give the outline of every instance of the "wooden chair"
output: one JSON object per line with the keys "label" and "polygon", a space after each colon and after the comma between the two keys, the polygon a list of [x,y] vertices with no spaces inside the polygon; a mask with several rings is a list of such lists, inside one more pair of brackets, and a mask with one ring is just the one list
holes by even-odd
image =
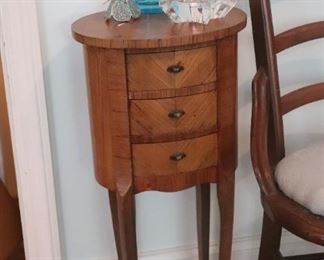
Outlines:
{"label": "wooden chair", "polygon": [[[251,152],[254,171],[261,190],[261,198],[264,210],[264,215],[259,260],[290,259],[324,259],[324,254],[316,254],[305,256],[282,257],[280,250],[281,229],[284,228],[298,236],[304,239],[320,245],[324,245],[324,219],[323,214],[317,215],[306,206],[299,203],[292,196],[286,196],[282,187],[278,181],[278,168],[287,163],[291,159],[290,155],[285,155],[283,124],[283,115],[306,104],[324,99],[324,82],[307,86],[291,92],[283,96],[280,95],[276,54],[298,44],[315,39],[324,37],[324,21],[303,25],[274,36],[270,0],[250,0],[257,67],[258,71],[253,81],[253,103],[251,145]],[[291,169],[285,177],[291,176],[301,170]],[[306,148],[297,155],[302,156],[314,147]],[[323,159],[322,163],[316,165],[324,166],[324,154],[320,153],[318,158]],[[309,171],[315,171],[314,166],[309,164]],[[324,177],[324,170],[320,167],[320,174]],[[304,173],[303,178],[309,175],[308,171]],[[308,181],[313,182],[312,177],[308,177]],[[320,203],[324,206],[324,200]],[[308,152],[308,156],[313,155]]]}

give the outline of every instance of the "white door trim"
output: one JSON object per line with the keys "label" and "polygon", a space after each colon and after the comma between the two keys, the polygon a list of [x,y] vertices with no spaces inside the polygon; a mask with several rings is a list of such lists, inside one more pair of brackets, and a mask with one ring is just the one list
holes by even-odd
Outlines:
{"label": "white door trim", "polygon": [[48,260],[61,259],[56,207],[51,154],[50,147],[46,103],[44,89],[43,70],[40,49],[39,31],[37,17],[36,0],[1,0],[0,5],[0,46],[4,72],[7,101],[17,179],[19,201],[23,230],[26,259],[35,260]]}

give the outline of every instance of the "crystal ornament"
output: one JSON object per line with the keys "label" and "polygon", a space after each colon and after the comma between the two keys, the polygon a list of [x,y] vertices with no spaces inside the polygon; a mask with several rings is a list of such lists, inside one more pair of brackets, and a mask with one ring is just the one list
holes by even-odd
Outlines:
{"label": "crystal ornament", "polygon": [[131,20],[131,19],[135,19],[139,17],[141,13],[140,9],[137,7],[136,3],[132,0],[110,0],[108,3],[106,18],[109,19],[113,18],[115,20],[119,22],[127,22]]}
{"label": "crystal ornament", "polygon": [[211,20],[209,19],[221,18],[225,17],[232,9],[236,5],[237,1],[233,0],[160,0],[160,5],[162,9],[169,17],[172,21],[178,23],[187,22],[191,22],[207,24]]}

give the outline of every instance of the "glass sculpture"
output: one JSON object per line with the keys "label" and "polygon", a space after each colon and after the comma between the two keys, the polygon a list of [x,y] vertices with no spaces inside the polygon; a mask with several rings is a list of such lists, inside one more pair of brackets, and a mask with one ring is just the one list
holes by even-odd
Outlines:
{"label": "glass sculpture", "polygon": [[225,17],[232,9],[236,5],[237,1],[233,0],[160,0],[160,5],[162,9],[169,17],[172,21],[177,23],[188,22],[193,22],[206,24],[212,19]]}

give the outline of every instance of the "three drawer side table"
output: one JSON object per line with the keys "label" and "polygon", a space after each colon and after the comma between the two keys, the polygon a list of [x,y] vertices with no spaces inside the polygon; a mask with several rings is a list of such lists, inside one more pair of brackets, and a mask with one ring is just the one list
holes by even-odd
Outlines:
{"label": "three drawer side table", "polygon": [[119,24],[113,21],[106,22],[104,13],[97,13],[81,18],[72,25],[73,37],[84,45],[84,49],[88,87],[92,137],[96,179],[100,184],[108,189],[117,250],[119,260],[137,260],[135,217],[135,194],[149,190],[172,192],[195,186],[197,194],[197,215],[199,260],[209,260],[210,198],[210,183],[218,184],[217,193],[220,210],[220,259],[229,260],[231,256],[233,221],[234,187],[234,173],[237,166],[237,33],[246,26],[246,15],[238,9],[233,9],[227,17],[210,21],[209,25],[172,23],[165,14],[145,15],[130,23]]}

